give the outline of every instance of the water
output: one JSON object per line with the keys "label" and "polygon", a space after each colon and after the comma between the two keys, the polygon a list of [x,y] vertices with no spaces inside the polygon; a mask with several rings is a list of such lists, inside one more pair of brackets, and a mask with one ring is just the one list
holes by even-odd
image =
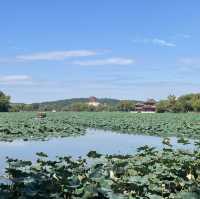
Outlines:
{"label": "water", "polygon": [[[25,160],[30,160],[34,161],[36,157],[35,154],[37,152],[44,152],[48,154],[51,159],[59,155],[60,156],[69,155],[75,157],[81,156],[85,156],[90,150],[95,150],[100,153],[107,154],[131,154],[135,153],[137,148],[146,144],[155,147],[159,149],[163,147],[162,142],[162,138],[154,136],[138,135],[122,134],[109,131],[90,129],[88,129],[86,134],[82,136],[77,137],[57,138],[53,138],[47,141],[28,141],[16,140],[12,142],[0,142],[0,174],[2,174],[6,165],[5,160],[6,156],[13,158],[17,158]],[[177,138],[171,138],[171,142],[175,147],[179,148],[184,147],[177,143]],[[187,145],[183,148],[189,149],[193,148],[193,145]]]}

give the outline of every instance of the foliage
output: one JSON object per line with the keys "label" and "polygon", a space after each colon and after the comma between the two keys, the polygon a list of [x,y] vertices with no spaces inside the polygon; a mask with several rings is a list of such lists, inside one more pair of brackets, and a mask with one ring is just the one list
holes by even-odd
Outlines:
{"label": "foliage", "polygon": [[174,95],[170,95],[167,100],[161,100],[157,105],[157,112],[192,112],[190,111],[200,112],[200,94],[198,93],[196,94],[190,94],[181,96],[178,98],[177,99]]}
{"label": "foliage", "polygon": [[13,112],[28,111],[33,111],[38,109],[34,109],[34,106],[30,104],[19,103],[17,104],[11,104],[10,110],[8,111]]}
{"label": "foliage", "polygon": [[199,112],[200,112],[200,96],[195,96],[194,98],[193,96],[192,103],[192,108],[193,106],[194,111]]}
{"label": "foliage", "polygon": [[0,112],[8,112],[10,107],[10,97],[6,95],[2,92],[0,90]]}
{"label": "foliage", "polygon": [[87,128],[94,128],[119,131],[123,133],[123,132],[131,134],[140,134],[164,136],[170,137],[171,136],[195,138],[200,138],[200,114],[196,113],[163,113],[165,114],[153,113],[143,114],[137,113],[115,112],[55,112],[57,113],[47,112],[47,118],[37,118],[37,112],[22,112],[18,113],[0,113],[0,140],[10,140],[18,138],[23,139],[46,139],[49,137],[77,136],[85,133]]}
{"label": "foliage", "polygon": [[132,102],[127,100],[124,100],[120,102],[117,107],[119,111],[123,111],[127,112],[130,111],[134,111],[135,109],[135,103]]}
{"label": "foliage", "polygon": [[[89,98],[74,98],[72,99],[60,100],[56,101],[39,103],[28,104],[18,103],[14,103],[12,104],[12,108],[10,110],[11,112],[30,111],[50,111],[54,110],[59,111],[90,111],[92,112],[97,111],[95,112],[104,111],[129,111],[134,110],[134,105],[137,101],[129,100],[121,100],[106,98],[100,98],[96,100],[100,103],[100,105],[96,107],[92,106],[88,106]],[[122,107],[124,103],[125,105],[126,106]]]}
{"label": "foliage", "polygon": [[36,163],[14,159],[7,159],[8,165],[6,171],[6,175],[10,182],[9,184],[0,184],[0,194],[3,199],[20,199],[24,198],[41,199],[55,198],[60,199],[82,199],[132,199],[190,199],[198,199],[200,192],[200,154],[199,150],[193,151],[179,151],[167,146],[160,151],[154,149],[147,146],[139,147],[137,154],[133,155],[108,155],[104,156],[93,151],[89,153],[92,159],[88,165],[86,159],[80,158],[75,160],[70,157],[58,157],[57,160],[49,160],[46,154],[42,153],[38,153],[38,159]]}
{"label": "foliage", "polygon": [[[33,110],[50,111],[54,110],[61,111],[73,111],[72,109],[74,105],[79,104],[83,105],[82,104],[86,105],[87,102],[89,102],[89,98],[71,98],[73,99],[69,99],[54,101],[38,103],[36,103],[30,105],[37,106],[37,110],[36,108]],[[106,98],[101,98],[97,99],[99,103],[103,104],[107,104],[108,107],[106,108],[111,108],[117,105],[120,101],[121,100]],[[88,112],[89,110],[90,109],[86,109]],[[85,111],[85,107],[86,108],[85,106],[84,111]]]}
{"label": "foliage", "polygon": [[[101,104],[101,105],[97,107],[88,106],[86,102],[89,102],[89,98],[75,98],[73,99],[60,100],[56,101],[39,103],[27,104],[12,104],[12,107],[10,111],[14,112],[25,111],[50,111],[54,110],[59,111],[90,111],[92,112],[97,111],[95,112],[104,111],[122,111],[126,112],[135,110],[135,104],[140,101],[132,100],[121,100],[105,98],[100,98],[96,100]],[[191,94],[183,95],[177,98],[177,97],[173,95],[167,96],[169,97],[165,100],[160,100],[156,105],[156,109],[158,113],[169,112],[200,112],[200,93],[196,93],[198,94]]]}
{"label": "foliage", "polygon": [[76,102],[77,103],[72,103],[70,107],[69,106],[69,110],[74,111],[86,111],[90,108],[89,107],[86,103]]}
{"label": "foliage", "polygon": [[148,135],[168,136],[188,137],[193,138],[200,138],[200,115],[196,113],[180,113],[175,114],[169,113],[162,114],[156,113],[148,113],[144,114],[136,113],[108,112],[103,112],[93,113],[86,112],[82,113],[73,113],[75,120],[71,120],[71,124],[84,126],[85,127],[113,130],[133,134],[144,134]]}
{"label": "foliage", "polygon": [[[80,135],[85,133],[86,128],[96,128],[116,130],[128,133],[136,133],[166,136],[163,141],[164,147],[161,151],[145,146],[139,148],[137,153],[133,155],[104,155],[100,154],[95,151],[90,151],[87,158],[72,159],[71,157],[59,157],[55,160],[50,160],[44,152],[37,153],[38,158],[36,163],[22,160],[7,158],[8,165],[4,176],[8,181],[7,185],[0,180],[0,198],[5,199],[24,199],[28,198],[33,199],[79,199],[83,198],[88,199],[199,199],[200,191],[200,133],[200,114],[190,113],[174,114],[170,113],[160,114],[146,114],[114,112],[71,112],[47,113],[47,118],[37,118],[36,112],[28,112],[24,113],[0,113],[0,138],[8,140],[17,138],[30,139],[47,139],[50,137]],[[168,137],[173,135],[180,136],[179,143],[188,144],[186,137],[199,139],[195,141],[196,149],[193,151],[174,150]]]}
{"label": "foliage", "polygon": [[167,100],[161,100],[160,102],[159,100],[159,104],[158,102],[156,106],[156,111],[159,113],[169,112],[168,108],[169,106],[169,104]]}
{"label": "foliage", "polygon": [[[38,113],[32,112],[33,113],[26,112],[27,113],[23,112],[19,113],[4,113],[0,114],[0,140],[5,140],[10,141],[14,139],[18,138],[26,140],[31,139],[47,139],[50,137],[76,136],[86,133],[85,132],[85,128],[70,123],[71,119],[67,120],[67,114],[64,118],[62,114],[57,114],[56,116],[52,112],[50,117],[39,118]],[[49,114],[47,116],[51,114],[49,112]]]}

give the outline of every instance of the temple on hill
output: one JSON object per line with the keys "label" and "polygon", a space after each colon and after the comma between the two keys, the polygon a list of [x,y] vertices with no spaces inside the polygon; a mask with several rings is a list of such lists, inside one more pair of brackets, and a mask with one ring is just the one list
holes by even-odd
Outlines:
{"label": "temple on hill", "polygon": [[96,107],[100,105],[100,103],[98,102],[96,97],[92,96],[89,98],[89,100],[88,105],[91,106],[92,106]]}
{"label": "temple on hill", "polygon": [[135,111],[140,112],[155,112],[156,110],[156,101],[154,99],[150,99],[145,102],[143,103],[137,103],[135,106]]}

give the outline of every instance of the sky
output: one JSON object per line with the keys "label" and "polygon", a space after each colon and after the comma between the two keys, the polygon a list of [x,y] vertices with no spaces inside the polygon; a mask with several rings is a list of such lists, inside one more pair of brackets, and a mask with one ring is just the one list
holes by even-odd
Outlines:
{"label": "sky", "polygon": [[162,99],[171,94],[178,95],[200,91],[200,14],[200,0],[187,1],[179,0],[170,0],[166,1],[158,0],[151,1],[147,0],[67,0],[51,1],[47,0],[17,1],[7,0],[1,2],[0,11],[0,90],[11,96],[12,102],[24,102],[28,103],[89,96],[124,99],[133,99],[144,100],[148,98]]}

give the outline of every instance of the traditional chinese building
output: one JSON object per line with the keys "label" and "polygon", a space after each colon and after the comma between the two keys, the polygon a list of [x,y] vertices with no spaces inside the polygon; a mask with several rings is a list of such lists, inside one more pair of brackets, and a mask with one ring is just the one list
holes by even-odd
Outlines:
{"label": "traditional chinese building", "polygon": [[137,103],[135,106],[135,111],[140,112],[155,112],[156,110],[156,101],[154,99],[150,99],[145,102],[143,103]]}
{"label": "traditional chinese building", "polygon": [[135,111],[140,112],[144,111],[143,110],[143,108],[144,104],[142,103],[136,103],[135,107]]}
{"label": "traditional chinese building", "polygon": [[96,97],[93,96],[89,98],[88,106],[89,104],[89,106],[93,106],[96,107],[100,105],[100,103],[98,102]]}

